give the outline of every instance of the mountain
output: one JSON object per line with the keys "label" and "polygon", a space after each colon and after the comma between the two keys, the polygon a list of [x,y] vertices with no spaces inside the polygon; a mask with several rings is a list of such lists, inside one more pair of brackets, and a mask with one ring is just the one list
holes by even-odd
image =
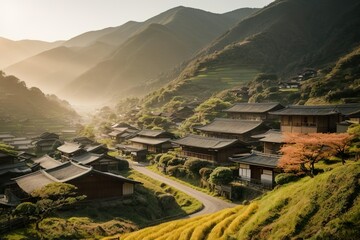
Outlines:
{"label": "mountain", "polygon": [[4,38],[0,38],[0,50],[1,54],[0,63],[0,69],[4,69],[4,68],[22,60],[39,53],[58,46],[62,44],[61,40],[56,42],[51,43],[47,42],[32,40],[28,40],[14,41]]}
{"label": "mountain", "polygon": [[279,187],[246,205],[241,205],[237,207],[223,210],[213,214],[204,215],[188,219],[174,221],[143,229],[132,233],[124,234],[118,238],[126,240],[135,239],[191,239],[195,240],[206,239],[210,240],[225,239],[337,239],[358,239],[360,232],[360,196],[359,191],[360,163],[349,163],[343,166],[337,167],[313,178],[306,177],[294,183],[290,183]]}
{"label": "mountain", "polygon": [[15,75],[26,82],[30,86],[35,86],[39,87],[46,92],[50,92],[55,93],[58,89],[63,87],[76,77],[95,65],[110,54],[114,49],[114,47],[103,43],[96,42],[88,47],[69,47],[61,46],[48,50],[26,59],[5,69],[7,73]]}
{"label": "mountain", "polygon": [[37,88],[27,88],[24,82],[22,82],[17,78],[13,76],[6,76],[4,72],[0,72],[0,119],[1,125],[8,123],[13,124],[20,120],[32,119],[44,119],[53,118],[58,120],[73,119],[71,120],[78,118],[77,113],[72,109],[68,103],[59,99],[53,95],[45,95],[42,91]]}
{"label": "mountain", "polygon": [[343,2],[336,0],[319,0],[315,1],[303,0],[278,0],[240,22],[229,31],[216,40],[208,47],[199,53],[187,66],[178,77],[167,86],[151,95],[144,101],[160,105],[164,104],[176,96],[182,96],[191,100],[205,100],[213,94],[224,89],[243,86],[253,79],[259,73],[276,73],[281,79],[286,79],[308,68],[318,69],[327,67],[333,64],[342,56],[352,51],[360,42],[360,18],[358,14],[360,10],[360,2],[355,0],[347,0]]}
{"label": "mountain", "polygon": [[[87,102],[94,101],[108,97],[116,93],[126,95],[126,91],[130,88],[156,79],[159,74],[169,71],[179,64],[187,60],[213,40],[225,32],[232,26],[242,19],[256,11],[256,9],[245,9],[234,12],[230,14],[216,14],[196,9],[180,7],[169,10],[143,23],[128,23],[127,31],[137,33],[127,40],[117,48],[116,52],[109,58],[88,71],[76,79],[61,92],[61,95],[73,100],[83,101]],[[115,31],[109,34],[104,36],[98,40],[103,42],[104,39],[117,38],[124,33]]]}
{"label": "mountain", "polygon": [[62,44],[62,46],[69,47],[86,47],[93,44],[98,41],[98,39],[105,35],[110,33],[116,30],[116,28],[114,27],[110,27],[104,29],[87,32],[84,33],[74,37],[68,40]]}

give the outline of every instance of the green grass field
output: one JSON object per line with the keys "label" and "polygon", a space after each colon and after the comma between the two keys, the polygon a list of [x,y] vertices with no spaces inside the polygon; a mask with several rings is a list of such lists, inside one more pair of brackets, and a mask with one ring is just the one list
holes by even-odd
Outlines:
{"label": "green grass field", "polygon": [[157,239],[168,239],[185,240],[189,239],[200,240],[205,239],[209,240],[228,239],[343,239],[357,239],[360,233],[360,162],[349,162],[343,166],[333,165],[334,169],[323,173],[313,178],[306,177],[296,182],[284,185],[266,194],[261,198],[245,206],[240,206],[230,209],[226,209],[213,214],[201,216],[186,220],[179,220],[148,228],[132,233],[121,235],[120,239],[125,240],[140,239],[144,240]]}

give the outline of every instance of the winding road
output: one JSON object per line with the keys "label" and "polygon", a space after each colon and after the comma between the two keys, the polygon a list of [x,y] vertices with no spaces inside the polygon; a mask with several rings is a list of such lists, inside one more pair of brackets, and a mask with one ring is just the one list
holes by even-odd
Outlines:
{"label": "winding road", "polygon": [[185,193],[195,198],[203,203],[204,207],[202,210],[196,213],[189,215],[189,217],[193,217],[205,214],[213,213],[223,209],[237,206],[236,204],[230,203],[217,198],[211,196],[175,181],[158,174],[146,168],[147,165],[144,165],[140,163],[134,162],[129,161],[130,167],[135,170],[154,179],[165,183],[180,190]]}

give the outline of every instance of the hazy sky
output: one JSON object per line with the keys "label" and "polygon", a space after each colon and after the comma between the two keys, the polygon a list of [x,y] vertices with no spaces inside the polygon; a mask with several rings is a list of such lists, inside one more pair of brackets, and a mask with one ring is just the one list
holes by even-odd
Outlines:
{"label": "hazy sky", "polygon": [[244,7],[263,7],[274,0],[0,0],[1,13],[0,14],[0,36],[14,40],[27,39],[36,39],[48,41],[65,40],[87,31],[95,30],[113,26],[118,26],[130,20],[139,21],[143,21],[164,11],[180,5],[190,7],[198,8],[212,12],[221,13]]}

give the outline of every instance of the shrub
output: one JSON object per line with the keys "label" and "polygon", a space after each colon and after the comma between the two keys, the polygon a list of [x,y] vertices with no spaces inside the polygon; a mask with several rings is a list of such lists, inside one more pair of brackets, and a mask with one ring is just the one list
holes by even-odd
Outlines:
{"label": "shrub", "polygon": [[176,158],[175,156],[171,154],[165,153],[164,155],[163,153],[159,160],[159,165],[163,166],[167,166],[169,161],[174,159]]}
{"label": "shrub", "polygon": [[155,155],[155,156],[153,160],[154,162],[158,163],[160,159],[163,154],[159,154]]}
{"label": "shrub", "polygon": [[293,173],[280,173],[282,174],[278,174],[275,178],[275,180],[276,184],[281,185],[294,181],[298,180],[299,178],[299,176]]}
{"label": "shrub", "polygon": [[160,205],[163,210],[167,210],[173,208],[174,204],[176,204],[176,202],[174,196],[170,194],[162,194],[158,196],[158,198]]}
{"label": "shrub", "polygon": [[203,169],[202,167],[199,171],[199,175],[200,173],[201,178],[207,180],[212,172],[213,172],[213,169],[205,167]]}
{"label": "shrub", "polygon": [[190,172],[195,175],[199,175],[199,171],[200,169],[205,167],[211,164],[209,161],[199,159],[195,158],[187,160],[184,164],[184,167]]}
{"label": "shrub", "polygon": [[225,185],[229,183],[233,180],[233,172],[230,168],[224,167],[218,167],[210,174],[209,181],[212,183],[218,185]]}
{"label": "shrub", "polygon": [[185,161],[185,160],[180,159],[175,157],[175,158],[172,159],[168,161],[168,166],[172,166],[183,165]]}

